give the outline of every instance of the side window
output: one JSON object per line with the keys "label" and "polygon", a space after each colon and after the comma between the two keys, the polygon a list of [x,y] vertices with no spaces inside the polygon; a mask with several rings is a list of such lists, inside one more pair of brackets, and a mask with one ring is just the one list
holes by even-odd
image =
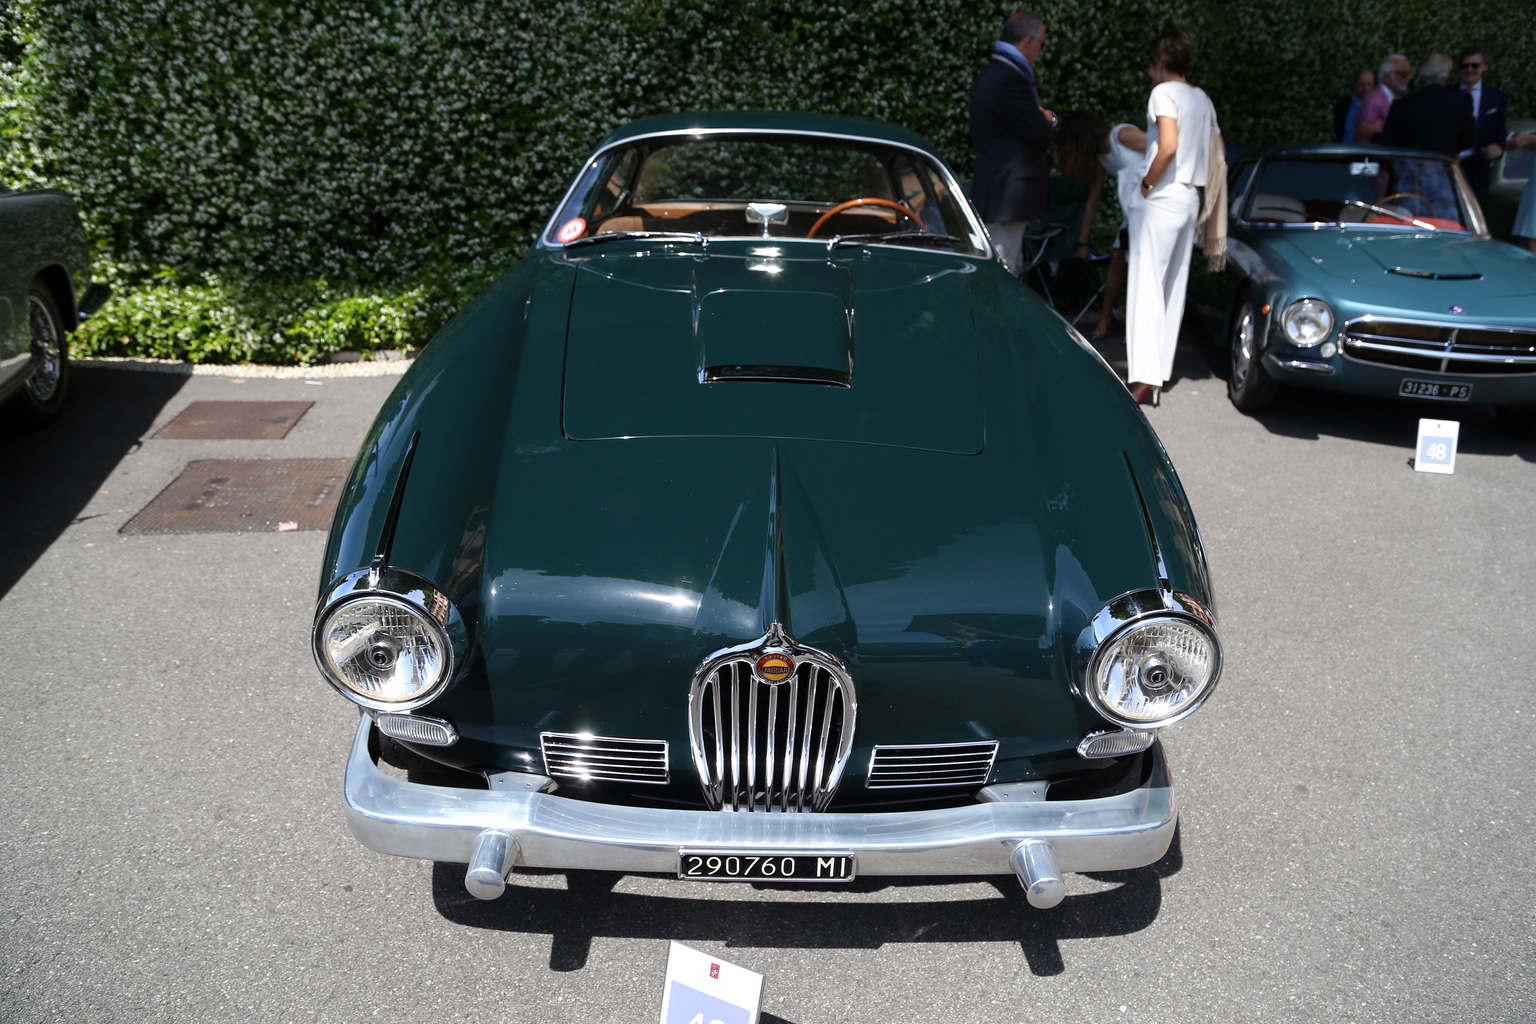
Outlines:
{"label": "side window", "polygon": [[1253,179],[1257,166],[1257,161],[1248,161],[1233,168],[1229,174],[1228,196],[1231,202],[1230,215],[1233,220],[1238,219],[1246,193]]}
{"label": "side window", "polygon": [[603,183],[595,190],[591,218],[594,222],[606,215],[612,215],[629,195],[632,177],[638,158],[638,151],[632,148],[626,150],[615,164]]}

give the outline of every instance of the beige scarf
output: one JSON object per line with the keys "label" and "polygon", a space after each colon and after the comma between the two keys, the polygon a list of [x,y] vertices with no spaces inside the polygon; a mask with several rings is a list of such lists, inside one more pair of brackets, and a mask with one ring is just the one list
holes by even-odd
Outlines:
{"label": "beige scarf", "polygon": [[1226,181],[1227,173],[1224,144],[1218,129],[1211,136],[1206,184],[1202,190],[1202,203],[1196,226],[1196,244],[1205,252],[1209,270],[1214,273],[1222,271],[1226,264],[1226,251],[1228,206]]}

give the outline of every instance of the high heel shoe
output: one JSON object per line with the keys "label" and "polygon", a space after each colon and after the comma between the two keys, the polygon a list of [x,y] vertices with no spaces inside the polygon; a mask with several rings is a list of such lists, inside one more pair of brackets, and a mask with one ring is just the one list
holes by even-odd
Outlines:
{"label": "high heel shoe", "polygon": [[1130,394],[1137,403],[1149,405],[1156,407],[1160,404],[1160,388],[1144,383],[1136,383],[1130,387]]}

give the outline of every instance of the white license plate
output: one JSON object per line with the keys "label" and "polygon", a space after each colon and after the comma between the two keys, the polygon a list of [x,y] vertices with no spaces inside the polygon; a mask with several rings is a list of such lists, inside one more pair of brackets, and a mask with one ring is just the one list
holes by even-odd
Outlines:
{"label": "white license plate", "polygon": [[809,854],[783,855],[697,850],[685,850],[680,852],[678,877],[688,880],[723,881],[769,881],[837,883],[850,881],[854,876],[854,857],[850,854]]}
{"label": "white license plate", "polygon": [[1472,393],[1472,386],[1468,384],[1458,384],[1409,378],[1403,378],[1400,385],[1399,396],[1451,401],[1469,401]]}

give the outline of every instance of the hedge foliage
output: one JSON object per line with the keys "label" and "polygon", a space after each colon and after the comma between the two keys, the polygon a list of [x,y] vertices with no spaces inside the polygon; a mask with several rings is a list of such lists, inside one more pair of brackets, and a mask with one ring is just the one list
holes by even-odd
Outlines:
{"label": "hedge foliage", "polygon": [[[864,0],[318,0],[0,0],[0,179],[13,187],[53,184],[76,193],[97,247],[99,271],[119,294],[80,341],[101,351],[140,351],[202,359],[313,359],[341,347],[399,348],[403,336],[419,342],[526,249],[591,146],[615,126],[644,114],[691,109],[756,108],[851,113],[900,122],[932,138],[963,176],[971,165],[966,109],[969,86],[1011,4],[992,0]],[[1170,24],[1190,32],[1199,53],[1194,79],[1213,95],[1230,142],[1322,139],[1355,69],[1397,49],[1413,58],[1483,40],[1497,51],[1491,80],[1513,91],[1515,111],[1536,110],[1536,81],[1512,72],[1536,66],[1531,0],[1460,6],[1429,0],[1045,0],[1035,6],[1048,26],[1040,79],[1045,102],[1061,112],[1087,106],[1111,119],[1144,120],[1146,41]]]}

